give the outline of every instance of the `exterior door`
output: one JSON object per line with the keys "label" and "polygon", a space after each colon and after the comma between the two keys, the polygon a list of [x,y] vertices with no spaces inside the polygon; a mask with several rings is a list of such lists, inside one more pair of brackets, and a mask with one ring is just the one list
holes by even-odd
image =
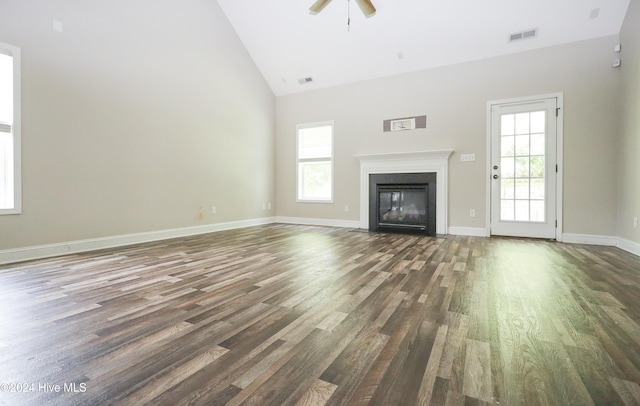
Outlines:
{"label": "exterior door", "polygon": [[554,97],[523,102],[491,105],[491,130],[491,165],[490,172],[491,192],[490,234],[495,235],[514,236],[538,238],[556,238],[557,217],[556,208],[557,166],[557,129],[558,99]]}

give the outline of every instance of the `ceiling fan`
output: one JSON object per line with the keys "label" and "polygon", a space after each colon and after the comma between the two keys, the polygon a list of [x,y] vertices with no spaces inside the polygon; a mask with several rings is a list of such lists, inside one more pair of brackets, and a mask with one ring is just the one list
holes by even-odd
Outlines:
{"label": "ceiling fan", "polygon": [[[371,17],[376,14],[376,9],[373,5],[370,0],[356,0],[356,2],[365,16],[367,18]],[[310,8],[310,14],[317,14],[324,9],[324,7],[332,0],[317,0]]]}

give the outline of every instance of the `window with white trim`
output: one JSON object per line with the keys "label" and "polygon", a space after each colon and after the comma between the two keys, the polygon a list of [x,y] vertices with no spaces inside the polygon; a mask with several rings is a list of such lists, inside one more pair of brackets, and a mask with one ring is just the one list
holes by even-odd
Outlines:
{"label": "window with white trim", "polygon": [[21,184],[20,161],[21,150],[20,127],[20,49],[11,45],[0,43],[0,214],[17,214],[21,212]]}
{"label": "window with white trim", "polygon": [[301,202],[333,202],[333,122],[320,122],[322,123],[301,124],[297,126],[297,200]]}

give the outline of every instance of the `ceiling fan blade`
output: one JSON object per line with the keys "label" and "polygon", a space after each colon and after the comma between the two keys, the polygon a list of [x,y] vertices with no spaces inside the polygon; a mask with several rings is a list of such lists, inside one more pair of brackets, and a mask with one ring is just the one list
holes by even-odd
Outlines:
{"label": "ceiling fan blade", "polygon": [[375,8],[370,0],[356,0],[357,3],[360,8],[365,16],[366,17],[368,18],[373,16],[376,12],[376,8]]}
{"label": "ceiling fan blade", "polygon": [[309,8],[310,14],[315,15],[319,13],[331,0],[318,0]]}

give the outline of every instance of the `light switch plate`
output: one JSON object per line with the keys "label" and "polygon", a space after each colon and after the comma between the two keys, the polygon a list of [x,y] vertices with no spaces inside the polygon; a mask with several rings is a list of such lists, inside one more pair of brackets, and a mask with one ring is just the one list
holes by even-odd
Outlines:
{"label": "light switch plate", "polygon": [[461,154],[460,159],[463,162],[475,161],[475,154],[473,153],[469,154]]}

